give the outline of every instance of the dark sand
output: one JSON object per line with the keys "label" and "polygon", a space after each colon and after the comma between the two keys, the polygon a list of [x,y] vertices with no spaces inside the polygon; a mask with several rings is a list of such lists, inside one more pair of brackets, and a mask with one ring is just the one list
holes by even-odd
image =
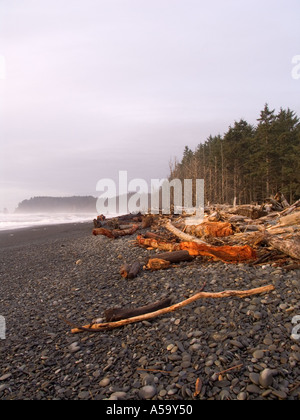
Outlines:
{"label": "dark sand", "polygon": [[10,230],[4,231],[0,231],[0,250],[5,249],[25,246],[31,244],[43,244],[56,240],[64,239],[69,240],[78,237],[82,237],[85,233],[90,234],[94,223],[67,223],[69,224],[48,225],[44,226]]}

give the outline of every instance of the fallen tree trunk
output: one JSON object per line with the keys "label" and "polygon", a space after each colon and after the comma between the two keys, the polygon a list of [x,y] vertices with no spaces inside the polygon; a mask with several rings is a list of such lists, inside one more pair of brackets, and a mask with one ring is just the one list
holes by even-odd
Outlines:
{"label": "fallen tree trunk", "polygon": [[172,303],[172,298],[169,297],[154,303],[144,306],[137,308],[113,308],[109,309],[104,312],[105,318],[107,322],[114,322],[134,317],[139,316],[160,310],[170,306]]}
{"label": "fallen tree trunk", "polygon": [[216,237],[223,237],[230,236],[234,234],[233,229],[231,223],[225,222],[213,222],[207,221],[195,226],[189,226],[186,228],[186,232],[193,235],[197,237],[209,236]]}
{"label": "fallen tree trunk", "polygon": [[265,239],[268,245],[276,249],[293,258],[300,260],[300,236],[295,237],[290,239],[285,239],[283,240],[282,238],[271,235],[267,235],[266,234]]}
{"label": "fallen tree trunk", "polygon": [[184,241],[190,241],[195,242],[199,244],[207,244],[206,242],[199,239],[195,237],[185,233],[175,227],[169,222],[165,225],[165,226],[167,230],[174,234],[175,236]]}
{"label": "fallen tree trunk", "polygon": [[215,260],[220,260],[226,262],[239,262],[253,260],[257,259],[257,254],[255,250],[248,245],[240,246],[230,246],[226,245],[217,247],[213,246],[203,245],[192,242],[183,242],[178,245],[180,245],[180,249],[188,251],[190,255],[197,256],[204,256],[211,257]]}
{"label": "fallen tree trunk", "polygon": [[215,260],[220,260],[226,262],[239,262],[257,259],[257,255],[255,250],[248,245],[240,246],[230,246],[228,245],[216,247],[208,245],[204,243],[192,242],[182,242],[178,244],[176,242],[175,244],[163,242],[159,242],[153,239],[146,239],[141,236],[138,236],[137,239],[138,244],[171,252],[174,251],[184,250],[188,251],[191,256],[204,256],[213,258]]}
{"label": "fallen tree trunk", "polygon": [[229,290],[217,293],[200,292],[188,299],[176,304],[160,310],[139,316],[134,317],[114,322],[100,323],[91,324],[81,327],[72,328],[71,333],[75,334],[86,331],[93,332],[100,332],[122,327],[126,325],[135,323],[155,318],[180,309],[200,299],[209,299],[207,298],[215,299],[231,297],[235,297],[244,298],[253,295],[270,292],[275,289],[273,285],[266,286],[254,289],[242,291],[237,291]]}

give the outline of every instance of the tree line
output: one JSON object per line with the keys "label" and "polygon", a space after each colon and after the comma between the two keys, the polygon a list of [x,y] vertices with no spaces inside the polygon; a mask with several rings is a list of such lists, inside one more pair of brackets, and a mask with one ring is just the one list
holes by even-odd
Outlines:
{"label": "tree line", "polygon": [[295,112],[288,109],[282,109],[277,113],[266,104],[259,116],[256,127],[242,119],[232,125],[224,135],[210,136],[204,143],[200,143],[194,151],[186,145],[181,162],[175,159],[170,165],[170,171],[169,180],[176,179],[205,179],[205,202],[216,203],[232,203],[235,198],[238,204],[243,204],[262,201],[273,196],[278,192],[282,192],[291,203],[300,198],[300,124],[299,119]]}

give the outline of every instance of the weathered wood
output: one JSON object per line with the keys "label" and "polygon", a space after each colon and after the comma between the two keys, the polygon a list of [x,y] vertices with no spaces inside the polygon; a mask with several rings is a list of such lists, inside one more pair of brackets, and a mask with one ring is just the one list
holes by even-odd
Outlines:
{"label": "weathered wood", "polygon": [[207,221],[195,226],[187,226],[186,230],[185,231],[186,233],[191,234],[197,237],[211,236],[214,237],[225,237],[233,235],[233,228],[231,223],[225,222],[213,222]]}
{"label": "weathered wood", "polygon": [[151,319],[155,318],[180,309],[200,299],[209,299],[207,298],[216,299],[222,298],[235,297],[244,298],[249,296],[263,293],[267,293],[274,290],[276,288],[272,285],[262,287],[258,288],[249,290],[239,291],[227,290],[222,292],[216,293],[201,292],[196,294],[190,298],[174,305],[152,312],[142,315],[129,318],[114,322],[100,323],[90,324],[86,326],[73,328],[70,332],[74,334],[79,333],[86,331],[95,332],[100,332],[122,327],[126,325]]}
{"label": "weathered wood", "polygon": [[120,273],[123,278],[128,278],[128,275],[130,271],[131,266],[129,264],[126,264],[122,265],[120,269]]}
{"label": "weathered wood", "polygon": [[124,278],[132,279],[136,277],[138,275],[142,268],[142,264],[138,261],[137,261],[132,264],[127,264],[127,263],[121,266],[120,271],[121,276]]}
{"label": "weathered wood", "polygon": [[137,308],[113,308],[109,309],[104,312],[105,318],[107,322],[113,322],[122,320],[134,317],[153,312],[169,307],[172,303],[172,299],[173,298],[169,297],[154,303],[144,306]]}
{"label": "weathered wood", "polygon": [[112,232],[111,230],[104,228],[97,228],[93,229],[93,235],[95,236],[102,235],[107,237],[111,239],[115,239],[115,237]]}
{"label": "weathered wood", "polygon": [[191,261],[195,258],[194,257],[190,255],[188,251],[184,250],[179,251],[169,252],[157,254],[155,257],[151,256],[148,260],[147,262],[151,259],[155,258],[160,259],[171,262],[172,263],[178,263],[182,262]]}
{"label": "weathered wood", "polygon": [[104,228],[99,228],[93,229],[93,234],[94,236],[103,235],[107,237],[112,239],[116,239],[116,238],[128,235],[132,235],[133,234],[139,229],[139,225],[133,225],[130,228],[121,230],[122,229],[112,229],[112,230]]}
{"label": "weathered wood", "polygon": [[128,279],[134,279],[138,275],[142,268],[142,264],[138,261],[135,261],[130,267],[130,269],[128,273]]}
{"label": "weathered wood", "polygon": [[149,260],[146,266],[146,269],[153,271],[155,271],[169,268],[171,264],[170,261],[165,261],[167,260],[156,258],[152,258],[154,259],[149,259]]}
{"label": "weathered wood", "polygon": [[207,246],[207,243],[201,240],[200,239],[185,233],[178,229],[169,222],[167,222],[165,226],[167,230],[168,230],[172,233],[177,237],[184,241],[191,241],[200,244],[206,244]]}
{"label": "weathered wood", "polygon": [[265,238],[268,245],[276,249],[293,258],[300,260],[300,236],[297,236],[291,239],[285,239],[283,240],[279,237],[271,235],[266,235]]}

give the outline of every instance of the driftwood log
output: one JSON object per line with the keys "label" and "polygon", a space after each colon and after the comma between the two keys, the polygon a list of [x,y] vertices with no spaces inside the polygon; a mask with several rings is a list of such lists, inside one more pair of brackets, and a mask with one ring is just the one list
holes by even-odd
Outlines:
{"label": "driftwood log", "polygon": [[157,258],[152,258],[154,259],[149,259],[148,263],[146,264],[145,268],[152,271],[155,271],[169,268],[171,266],[171,262],[166,260]]}
{"label": "driftwood log", "polygon": [[160,310],[170,306],[173,302],[173,298],[169,297],[154,303],[144,306],[137,308],[113,308],[109,309],[104,312],[105,318],[107,322],[113,322],[122,320],[146,314]]}
{"label": "driftwood log", "polygon": [[94,332],[100,332],[122,327],[126,325],[135,323],[155,318],[180,309],[200,299],[209,299],[207,298],[216,299],[222,298],[235,297],[244,298],[249,296],[258,294],[271,292],[275,289],[273,285],[266,286],[254,289],[241,291],[227,290],[222,292],[216,293],[200,292],[188,299],[176,304],[160,310],[146,314],[114,322],[100,323],[94,323],[81,327],[72,328],[71,332],[72,334],[80,333],[85,331]]}
{"label": "driftwood log", "polygon": [[158,254],[154,257],[149,257],[148,261],[153,258],[161,259],[167,261],[171,263],[177,263],[191,261],[195,258],[194,257],[190,255],[188,251],[184,250],[180,250],[182,251],[167,252]]}
{"label": "driftwood log", "polygon": [[140,272],[142,268],[142,264],[138,261],[137,261],[132,264],[131,265],[127,264],[122,265],[120,269],[120,273],[123,278],[134,279]]}
{"label": "driftwood log", "polygon": [[112,229],[112,230],[104,228],[97,228],[93,230],[93,234],[94,236],[103,235],[107,237],[112,239],[116,239],[116,238],[128,235],[132,235],[139,229],[139,225],[132,225],[132,227],[127,229]]}
{"label": "driftwood log", "polygon": [[194,241],[190,242],[172,243],[160,242],[156,240],[152,239],[146,239],[139,235],[137,238],[138,245],[145,246],[171,252],[173,251],[184,250],[188,251],[191,256],[201,256],[210,257],[216,260],[220,260],[226,262],[239,262],[253,260],[257,260],[257,255],[255,250],[248,245],[240,246],[231,246],[227,245],[218,247],[209,245],[202,242],[203,241],[198,242]]}
{"label": "driftwood log", "polygon": [[298,260],[300,260],[300,235],[295,238],[282,240],[280,237],[278,237],[271,235],[266,235],[265,238],[268,245],[275,249],[280,251],[289,256]]}

